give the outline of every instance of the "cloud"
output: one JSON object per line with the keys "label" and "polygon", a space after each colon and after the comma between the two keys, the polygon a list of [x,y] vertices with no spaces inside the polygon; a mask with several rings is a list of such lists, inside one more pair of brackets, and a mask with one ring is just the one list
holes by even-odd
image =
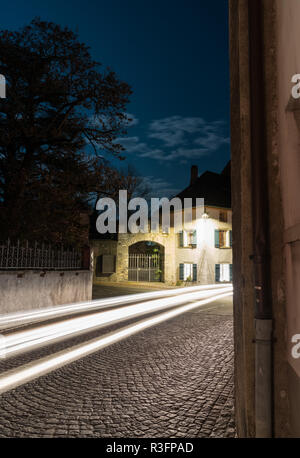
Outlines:
{"label": "cloud", "polygon": [[131,137],[120,137],[116,139],[116,142],[120,144],[129,152],[138,152],[139,146],[140,145],[146,145],[144,144],[139,142],[139,137],[135,136]]}
{"label": "cloud", "polygon": [[[112,117],[108,117],[108,116],[104,114],[100,114],[96,116],[92,114],[89,118],[89,120],[91,127],[98,127],[108,129],[116,122],[116,118]],[[129,128],[135,126],[139,123],[139,119],[132,114],[130,113],[122,112],[121,115],[124,116],[121,123],[124,127],[125,128]],[[120,118],[117,119],[120,120]]]}
{"label": "cloud", "polygon": [[226,124],[222,121],[215,121],[209,122],[200,117],[192,117],[172,116],[152,121],[149,125],[147,135],[148,141],[142,141],[138,136],[118,138],[117,142],[123,145],[127,152],[136,154],[143,158],[149,158],[161,161],[170,161],[174,160],[185,161],[192,159],[196,159],[202,156],[207,156],[216,151],[221,147],[229,144],[229,138],[224,132]]}
{"label": "cloud", "polygon": [[162,150],[157,149],[149,147],[145,142],[141,142],[138,136],[134,136],[132,137],[128,137],[118,138],[116,139],[116,143],[118,143],[122,145],[128,153],[134,153],[138,154],[142,157],[146,157],[149,155],[150,158],[153,154],[160,155],[160,154],[164,154]]}
{"label": "cloud", "polygon": [[179,148],[169,151],[151,150],[142,154],[141,153],[141,157],[151,158],[163,161],[170,161],[175,160],[180,158],[184,158],[188,159],[197,158],[204,156],[208,154],[208,150],[204,148]]}
{"label": "cloud", "polygon": [[179,189],[175,188],[173,184],[161,178],[152,176],[148,176],[144,177],[143,175],[142,180],[143,178],[143,183],[150,189],[149,196],[153,198],[158,198],[167,197],[169,198],[179,193]]}
{"label": "cloud", "polygon": [[133,114],[127,113],[122,113],[125,115],[126,119],[124,121],[125,126],[127,127],[131,127],[135,126],[139,123],[139,119],[134,116]]}
{"label": "cloud", "polygon": [[180,130],[174,130],[176,131],[171,130],[167,131],[161,130],[156,130],[158,131],[150,132],[148,135],[149,138],[154,139],[160,141],[167,147],[173,147],[177,145],[184,144],[184,131]]}
{"label": "cloud", "polygon": [[149,128],[149,133],[148,137],[156,139],[162,141],[168,147],[172,147],[178,145],[183,144],[187,141],[186,134],[194,134],[198,132],[205,126],[205,122],[202,118],[190,117],[173,116],[157,120],[151,122]]}
{"label": "cloud", "polygon": [[206,135],[195,139],[194,142],[197,145],[201,146],[203,149],[211,151],[215,151],[224,144],[228,144],[230,143],[230,139],[219,135],[212,132],[208,132]]}
{"label": "cloud", "polygon": [[[173,116],[153,121],[150,124],[148,137],[161,141],[167,148],[179,146],[187,146],[194,143],[202,148],[202,152],[209,152],[217,150],[222,144],[227,144],[230,139],[223,134],[224,127],[224,123],[221,121],[206,122],[202,117],[189,117]],[[176,149],[177,153],[183,152],[184,157],[188,151],[188,147]],[[189,149],[191,155],[197,154],[196,149]]]}

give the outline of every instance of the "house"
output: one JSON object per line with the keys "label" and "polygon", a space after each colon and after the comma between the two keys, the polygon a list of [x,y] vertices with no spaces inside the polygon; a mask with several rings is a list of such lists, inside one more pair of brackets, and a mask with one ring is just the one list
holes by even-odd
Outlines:
{"label": "house", "polygon": [[230,161],[220,174],[207,171],[198,177],[198,166],[192,166],[189,186],[177,195],[181,200],[192,197],[194,205],[196,198],[204,198],[204,212],[201,217],[192,221],[184,226],[184,230],[176,233],[173,226],[168,231],[164,231],[161,226],[158,233],[126,233],[110,234],[108,238],[93,231],[90,242],[94,253],[94,283],[100,283],[104,281],[119,282],[125,281],[144,282],[163,282],[169,285],[177,285],[189,283],[202,284],[207,284],[232,281],[232,220],[230,186]]}

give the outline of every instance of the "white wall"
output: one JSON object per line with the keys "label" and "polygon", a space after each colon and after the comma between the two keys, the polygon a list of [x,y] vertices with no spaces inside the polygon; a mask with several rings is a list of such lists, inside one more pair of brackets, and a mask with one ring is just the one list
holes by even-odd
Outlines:
{"label": "white wall", "polygon": [[232,230],[232,220],[231,211],[227,211],[228,219],[227,223],[221,222],[219,220],[219,214],[220,210],[216,208],[207,207],[208,219],[201,218],[195,222],[195,221],[186,226],[186,229],[197,230],[197,248],[179,247],[177,233],[176,251],[175,255],[176,263],[176,279],[179,280],[179,263],[191,263],[198,264],[197,281],[202,284],[208,284],[215,283],[215,264],[227,263],[232,265],[232,248],[219,249],[221,248],[215,248],[215,230]]}

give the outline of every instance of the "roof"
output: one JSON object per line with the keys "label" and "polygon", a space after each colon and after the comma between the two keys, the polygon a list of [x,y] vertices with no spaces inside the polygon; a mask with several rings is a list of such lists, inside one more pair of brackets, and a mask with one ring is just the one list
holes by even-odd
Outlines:
{"label": "roof", "polygon": [[[193,204],[196,205],[196,198],[204,198],[204,205],[208,207],[231,208],[231,165],[229,161],[225,168],[220,174],[208,171],[204,172],[201,176],[193,178],[193,183],[191,184],[177,195],[180,199],[189,198],[193,198]],[[90,239],[97,240],[103,239],[118,240],[118,233],[114,234],[99,234],[96,228],[96,221],[98,214],[97,210],[90,217]]]}
{"label": "roof", "polygon": [[204,198],[204,205],[209,206],[225,208],[231,208],[231,186],[230,171],[231,167],[229,161],[224,170],[219,174],[214,172],[206,171],[191,184],[177,195],[180,199],[189,198],[193,198],[194,202],[192,203],[196,203],[195,198]]}

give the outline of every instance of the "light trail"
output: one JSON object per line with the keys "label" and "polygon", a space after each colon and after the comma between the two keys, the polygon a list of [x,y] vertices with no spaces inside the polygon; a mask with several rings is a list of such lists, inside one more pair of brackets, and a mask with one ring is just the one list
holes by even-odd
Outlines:
{"label": "light trail", "polygon": [[155,325],[184,313],[205,305],[216,300],[231,296],[232,292],[222,293],[206,299],[171,310],[124,327],[116,331],[75,346],[57,353],[53,355],[45,357],[5,373],[0,376],[0,394],[15,388],[59,368],[95,352]]}
{"label": "light trail", "polygon": [[[12,332],[4,337],[0,342],[0,353],[5,355],[6,359],[29,351],[85,333],[110,325],[168,308],[178,306],[184,303],[194,301],[201,298],[215,296],[217,291],[211,290],[202,290],[173,297],[148,301],[133,305],[126,306],[111,310],[106,311],[102,311],[82,317],[72,318],[56,323],[41,325],[32,329],[28,329]],[[227,286],[217,290],[222,293],[232,292],[232,286]]]}
{"label": "light trail", "polygon": [[42,309],[35,309],[28,311],[23,311],[1,315],[0,318],[0,330],[2,330],[27,324],[32,323],[45,321],[69,315],[79,314],[97,309],[102,309],[132,303],[139,301],[155,299],[161,297],[166,297],[176,295],[186,294],[188,289],[189,292],[216,289],[220,289],[224,288],[224,285],[209,284],[211,285],[204,285],[191,287],[177,288],[159,291],[144,293],[133,294],[124,296],[119,296],[107,299],[103,299],[70,304],[59,306],[49,307]]}

